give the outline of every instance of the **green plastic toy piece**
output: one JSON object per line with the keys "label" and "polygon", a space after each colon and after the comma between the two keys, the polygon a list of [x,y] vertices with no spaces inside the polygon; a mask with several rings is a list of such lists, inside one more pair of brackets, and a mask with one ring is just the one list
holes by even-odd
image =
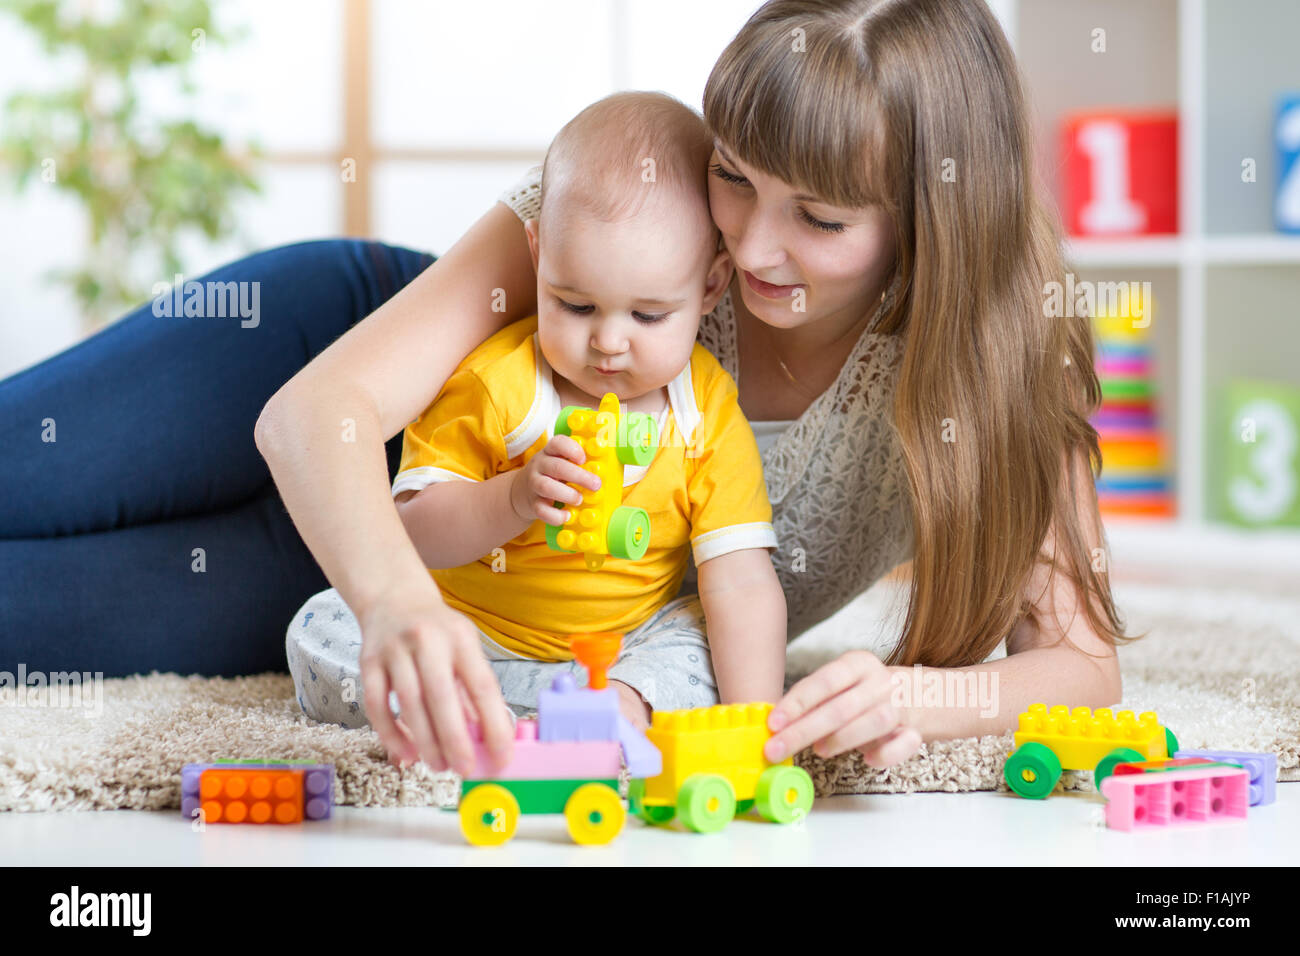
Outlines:
{"label": "green plastic toy piece", "polygon": [[607,532],[609,551],[613,557],[636,560],[644,556],[650,541],[650,521],[648,513],[643,508],[628,506],[620,506],[614,512],[610,519]]}
{"label": "green plastic toy piece", "polygon": [[617,793],[618,782],[616,778],[597,780],[586,779],[570,780],[531,779],[493,780],[468,780],[462,782],[461,800],[477,786],[492,784],[504,788],[517,800],[520,814],[562,814],[569,798],[579,788],[590,783],[601,783],[610,787]]}
{"label": "green plastic toy piece", "polygon": [[671,806],[648,806],[644,805],[645,780],[638,778],[630,781],[628,794],[629,808],[632,813],[649,823],[656,825],[662,825],[670,823],[676,817],[676,808]]}
{"label": "green plastic toy piece", "polygon": [[731,783],[724,776],[713,774],[696,774],[687,778],[678,792],[677,806],[678,814],[685,826],[692,830],[702,833],[719,832],[735,817],[736,799]]}
{"label": "green plastic toy piece", "polygon": [[1117,748],[1106,755],[1098,764],[1094,772],[1094,785],[1097,791],[1101,793],[1101,784],[1104,779],[1112,774],[1116,763],[1142,762],[1146,759],[1143,754],[1131,748]]}
{"label": "green plastic toy piece", "polygon": [[1012,791],[1023,797],[1031,799],[1044,799],[1051,794],[1062,773],[1060,760],[1050,747],[1038,742],[1028,742],[1019,747],[1008,759],[1004,767],[1004,778]]}
{"label": "green plastic toy piece", "polygon": [[619,426],[616,451],[618,459],[623,465],[648,466],[653,459],[658,446],[657,423],[651,415],[644,413],[628,413],[621,418]]}
{"label": "green plastic toy piece", "polygon": [[770,822],[781,824],[792,823],[806,816],[813,804],[814,788],[810,776],[802,768],[784,765],[768,767],[760,776],[756,788],[754,802],[761,816]]}

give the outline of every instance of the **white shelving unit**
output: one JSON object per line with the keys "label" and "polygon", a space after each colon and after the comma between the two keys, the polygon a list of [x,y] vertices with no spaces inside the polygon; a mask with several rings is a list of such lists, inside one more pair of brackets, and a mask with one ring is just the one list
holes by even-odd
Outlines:
{"label": "white shelving unit", "polygon": [[[1233,378],[1258,377],[1300,384],[1300,238],[1273,232],[1270,212],[1276,177],[1271,132],[1276,95],[1300,88],[1300,60],[1293,43],[1300,32],[1300,4],[1290,0],[1145,0],[1137,4],[1122,0],[990,0],[1015,48],[1026,82],[1037,135],[1041,179],[1059,194],[1059,123],[1067,113],[1092,109],[1172,109],[1179,114],[1179,235],[1109,240],[1067,239],[1066,259],[1089,278],[1151,280],[1156,304],[1152,330],[1159,406],[1172,457],[1178,516],[1173,522],[1107,518],[1107,526],[1128,541],[1144,535],[1176,554],[1169,542],[1193,536],[1205,542],[1267,542],[1269,555],[1300,556],[1300,531],[1284,529],[1255,533],[1229,526],[1216,517],[1207,474],[1218,455],[1211,436],[1216,388]],[[1257,159],[1256,183],[1238,183],[1241,157]],[[1095,54],[1090,47],[1093,29],[1106,29],[1108,51]],[[1250,299],[1231,309],[1222,301],[1243,291]]]}

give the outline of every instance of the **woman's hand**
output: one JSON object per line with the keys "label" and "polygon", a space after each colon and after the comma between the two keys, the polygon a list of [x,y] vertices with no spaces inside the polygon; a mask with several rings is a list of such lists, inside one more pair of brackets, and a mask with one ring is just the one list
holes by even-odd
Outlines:
{"label": "woman's hand", "polygon": [[768,727],[775,732],[763,751],[768,760],[778,762],[812,744],[816,754],[824,759],[854,749],[860,750],[871,767],[883,768],[907,759],[918,750],[923,739],[916,729],[905,725],[899,711],[891,703],[893,674],[874,654],[856,649],[823,666],[795,684],[770,712]]}
{"label": "woman's hand", "polygon": [[582,467],[586,459],[584,450],[573,438],[563,435],[554,435],[545,447],[531,458],[526,465],[515,472],[515,479],[511,487],[511,503],[517,516],[526,520],[539,519],[548,525],[559,526],[567,522],[566,512],[554,507],[556,501],[580,505],[584,494],[567,483],[575,483],[596,491],[601,485],[599,477]]}
{"label": "woman's hand", "polygon": [[[427,583],[396,587],[384,593],[357,615],[363,636],[360,664],[367,716],[391,758],[402,762],[422,758],[435,770],[454,769],[463,776],[472,773],[476,764],[466,718],[481,726],[485,747],[499,770],[511,757],[514,733],[497,680],[483,653],[477,629],[468,618],[446,606],[431,578]],[[396,720],[389,709],[389,691],[396,691],[402,718]]]}

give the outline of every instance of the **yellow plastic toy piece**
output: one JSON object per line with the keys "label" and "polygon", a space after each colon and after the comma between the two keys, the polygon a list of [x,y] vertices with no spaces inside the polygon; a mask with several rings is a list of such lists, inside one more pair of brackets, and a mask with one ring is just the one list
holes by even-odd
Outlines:
{"label": "yellow plastic toy piece", "polygon": [[1031,742],[1044,744],[1055,753],[1063,770],[1093,770],[1106,755],[1119,748],[1132,748],[1148,761],[1168,758],[1166,729],[1159,723],[1156,713],[1148,711],[1136,715],[1130,709],[1114,714],[1110,708],[1101,708],[1094,712],[1082,706],[1071,709],[1063,704],[1049,707],[1042,703],[1035,703],[1019,716],[1019,728],[1014,735],[1015,748]]}
{"label": "yellow plastic toy piece", "polygon": [[[570,509],[570,520],[561,526],[547,526],[547,541],[557,551],[583,552],[588,570],[599,570],[608,555],[635,560],[643,556],[650,542],[650,517],[644,509],[622,506],[623,464],[648,465],[658,446],[657,423],[652,416],[642,413],[621,413],[617,394],[605,393],[597,410],[572,406],[563,409],[556,423],[555,434],[566,434],[581,446],[586,456],[584,467],[600,478],[602,486],[597,490],[579,488],[583,496],[581,504]],[[567,505],[557,501],[554,506],[563,510]]]}
{"label": "yellow plastic toy piece", "polygon": [[510,791],[500,785],[488,783],[477,786],[462,798],[459,810],[464,835],[470,844],[476,846],[499,846],[509,841],[514,836],[520,814],[519,802]]}
{"label": "yellow plastic toy piece", "polygon": [[648,807],[677,805],[678,792],[689,777],[698,772],[719,775],[730,781],[736,801],[752,800],[755,796],[760,776],[770,766],[793,765],[792,756],[775,765],[763,756],[764,745],[772,735],[766,723],[772,703],[734,704],[674,711],[655,711],[646,735],[662,754],[662,772],[646,781],[642,802]]}
{"label": "yellow plastic toy piece", "polygon": [[577,845],[598,845],[610,843],[621,831],[627,815],[621,799],[616,791],[604,783],[590,782],[578,788],[567,800],[564,811],[570,836]]}

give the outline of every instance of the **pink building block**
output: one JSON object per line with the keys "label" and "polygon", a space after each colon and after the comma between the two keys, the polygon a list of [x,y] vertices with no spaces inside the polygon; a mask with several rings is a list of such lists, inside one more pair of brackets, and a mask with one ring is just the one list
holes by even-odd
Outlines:
{"label": "pink building block", "polygon": [[543,742],[537,739],[537,721],[521,719],[516,722],[513,759],[501,770],[493,771],[476,727],[471,733],[475,756],[475,767],[467,779],[603,779],[618,778],[621,766],[621,745],[618,740],[600,740]]}
{"label": "pink building block", "polygon": [[1244,769],[1218,766],[1205,768],[1191,768],[1161,772],[1109,776],[1102,781],[1101,790],[1107,801],[1106,820],[1108,827],[1123,830],[1140,830],[1164,827],[1197,826],[1245,819],[1247,813],[1249,776]]}

